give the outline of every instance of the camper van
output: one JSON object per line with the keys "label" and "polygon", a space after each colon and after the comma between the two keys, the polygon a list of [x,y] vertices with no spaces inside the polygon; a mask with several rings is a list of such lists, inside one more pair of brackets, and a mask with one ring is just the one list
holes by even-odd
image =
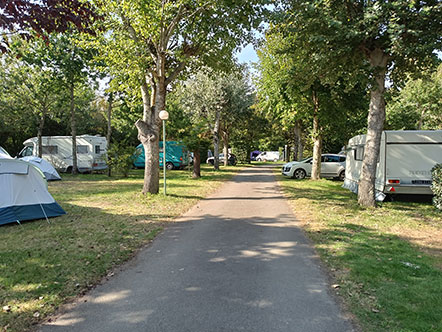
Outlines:
{"label": "camper van", "polygon": [[[186,167],[189,162],[188,155],[188,151],[186,147],[183,143],[175,141],[166,141],[166,168],[169,170],[178,169],[182,169]],[[145,168],[145,154],[143,145],[139,144],[136,148],[136,152],[134,155],[134,160],[133,165],[137,168]],[[163,167],[163,142],[159,140],[159,163],[160,167]]]}
{"label": "camper van", "polygon": [[[103,170],[107,168],[106,157],[107,142],[106,138],[101,136],[82,135],[76,137],[77,147],[77,163],[79,172],[87,172]],[[58,170],[62,172],[71,172],[73,164],[72,151],[72,136],[42,136],[42,158],[49,162]],[[34,156],[38,156],[38,140],[36,136],[27,140],[23,143],[25,146],[18,157]]]}
{"label": "camper van", "polygon": [[[414,131],[383,131],[381,138],[380,153],[378,161],[375,188],[377,192],[376,197],[377,200],[383,200],[386,194],[403,194],[432,195],[431,186],[432,180],[431,169],[437,164],[442,162],[442,130],[428,131]],[[359,135],[350,139],[346,148],[346,170],[344,183],[344,187],[356,193],[360,176],[366,140],[366,135]]]}

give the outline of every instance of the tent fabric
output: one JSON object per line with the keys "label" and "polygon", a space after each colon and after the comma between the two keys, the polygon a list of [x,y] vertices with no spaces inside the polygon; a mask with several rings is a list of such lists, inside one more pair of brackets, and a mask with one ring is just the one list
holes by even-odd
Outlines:
{"label": "tent fabric", "polygon": [[20,221],[37,219],[41,219],[59,216],[65,214],[65,212],[58,203],[54,201],[54,203],[46,204],[37,204],[21,206],[12,206],[5,208],[0,208],[0,225],[13,222]]}
{"label": "tent fabric", "polygon": [[0,159],[0,225],[13,222],[26,220],[39,219],[47,217],[53,217],[65,214],[65,212],[56,202],[47,189],[47,183],[39,169],[27,162],[15,159]]}
{"label": "tent fabric", "polygon": [[28,156],[26,157],[20,158],[20,159],[30,163],[37,167],[41,170],[48,181],[61,180],[60,176],[53,166],[47,161],[41,158],[33,156]]}

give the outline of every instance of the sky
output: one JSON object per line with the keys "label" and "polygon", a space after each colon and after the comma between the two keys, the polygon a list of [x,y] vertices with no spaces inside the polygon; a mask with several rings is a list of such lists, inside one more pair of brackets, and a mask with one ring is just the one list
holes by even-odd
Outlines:
{"label": "sky", "polygon": [[250,65],[250,62],[258,62],[258,58],[255,50],[252,44],[248,44],[246,47],[241,50],[241,52],[237,53],[236,56],[238,59],[240,63],[249,63]]}

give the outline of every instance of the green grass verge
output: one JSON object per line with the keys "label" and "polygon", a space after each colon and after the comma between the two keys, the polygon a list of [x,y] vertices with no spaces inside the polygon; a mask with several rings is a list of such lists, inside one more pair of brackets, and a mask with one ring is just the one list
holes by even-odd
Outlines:
{"label": "green grass verge", "polygon": [[104,175],[63,175],[63,181],[49,183],[49,190],[56,200],[66,210],[67,215],[51,219],[50,225],[44,220],[26,222],[21,225],[13,224],[0,227],[0,304],[3,309],[0,313],[0,331],[24,331],[56,310],[59,305],[86,291],[108,274],[113,268],[132,257],[135,251],[153,239],[161,230],[165,222],[169,222],[186,211],[198,201],[212,192],[238,171],[238,167],[224,167],[218,172],[214,172],[207,166],[202,166],[202,179],[191,179],[189,171],[171,171],[167,173],[168,196],[158,195],[142,195],[143,170],[133,170],[128,178],[108,177]]}
{"label": "green grass verge", "polygon": [[287,179],[278,174],[281,186],[288,197],[296,215],[300,220],[309,237],[313,240],[322,259],[329,268],[338,285],[336,291],[342,296],[350,311],[356,315],[364,331],[442,331],[442,287],[441,254],[442,214],[428,203],[393,202],[383,203],[376,209],[365,209],[358,206],[356,195],[341,187],[343,182],[324,180],[316,181]]}

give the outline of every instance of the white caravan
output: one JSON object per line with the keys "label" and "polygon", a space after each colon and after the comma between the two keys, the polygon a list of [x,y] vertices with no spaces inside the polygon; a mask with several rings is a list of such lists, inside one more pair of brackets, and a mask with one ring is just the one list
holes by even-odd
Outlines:
{"label": "white caravan", "polygon": [[[105,137],[88,135],[76,136],[77,144],[77,163],[79,172],[89,172],[99,170],[103,170],[107,168],[106,157],[107,141]],[[58,170],[62,172],[71,172],[73,164],[72,151],[72,136],[42,136],[42,158],[49,162]],[[27,140],[23,144],[25,145],[24,149],[20,152],[19,157],[34,156],[38,156],[38,140],[36,136]]]}
{"label": "white caravan", "polygon": [[[380,153],[377,167],[377,171],[375,184],[377,200],[383,200],[386,194],[411,194],[432,195],[431,187],[432,179],[431,169],[437,164],[442,162],[442,130],[429,131],[410,131],[383,131],[381,138]],[[343,187],[357,193],[358,186],[364,153],[364,149],[366,141],[366,135],[359,135],[350,139],[346,148],[347,157],[345,178]]]}

